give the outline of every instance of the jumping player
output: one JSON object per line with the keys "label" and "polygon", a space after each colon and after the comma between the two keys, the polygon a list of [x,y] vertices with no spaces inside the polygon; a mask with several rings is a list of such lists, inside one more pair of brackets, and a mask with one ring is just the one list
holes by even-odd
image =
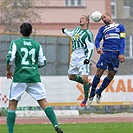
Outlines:
{"label": "jumping player", "polygon": [[[102,91],[106,88],[114,77],[114,76],[117,72],[119,67],[119,62],[123,63],[125,59],[124,55],[125,43],[125,37],[126,35],[124,26],[121,24],[120,24],[113,22],[113,21],[110,14],[108,13],[106,13],[102,15],[102,21],[106,24],[100,28],[96,37],[95,42],[96,49],[98,54],[100,54],[100,58],[97,63],[97,70],[96,74],[93,79],[91,90],[89,98],[89,104],[91,104],[94,98],[94,97],[96,93],[96,101],[99,105],[101,96]],[[99,89],[96,90],[96,88],[99,82],[101,77],[106,69],[108,69],[108,73],[106,77],[104,79]],[[103,39],[102,49],[100,46],[100,42]]]}
{"label": "jumping player", "polygon": [[[22,34],[22,38],[21,38],[17,40],[13,40],[10,45],[9,50],[6,61],[7,62],[6,71],[6,75],[7,79],[11,79],[13,75],[13,82],[12,83],[10,87],[9,102],[7,119],[8,133],[13,133],[15,121],[16,113],[15,111],[17,107],[17,105],[23,93],[26,92],[33,98],[37,101],[40,106],[44,111],[46,115],[49,119],[51,122],[57,133],[63,133],[63,132],[60,128],[57,121],[56,116],[52,108],[48,103],[46,99],[46,95],[43,84],[41,82],[40,75],[38,69],[46,65],[46,59],[42,49],[42,46],[40,44],[29,37],[32,32],[32,28],[31,24],[27,23],[23,23],[20,27],[20,33]],[[14,60],[15,62],[15,69],[14,76],[13,74],[12,76],[11,67],[13,63]]]}
{"label": "jumping player", "polygon": [[94,46],[94,41],[92,32],[88,29],[89,23],[89,16],[83,15],[82,15],[79,22],[80,26],[77,26],[74,30],[70,30],[65,28],[62,28],[62,32],[67,35],[71,37],[72,39],[72,50],[71,59],[68,72],[68,76],[70,80],[78,82],[82,84],[83,84],[84,90],[84,99],[80,104],[81,107],[83,107],[85,106],[88,99],[88,92],[90,87],[90,83],[88,82],[89,64],[90,61],[92,57]]}

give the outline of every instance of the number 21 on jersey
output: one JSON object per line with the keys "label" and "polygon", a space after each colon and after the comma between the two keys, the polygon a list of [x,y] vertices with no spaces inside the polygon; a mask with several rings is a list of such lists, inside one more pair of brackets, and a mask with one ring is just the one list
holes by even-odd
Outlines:
{"label": "number 21 on jersey", "polygon": [[30,64],[29,60],[31,57],[32,65],[36,64],[35,63],[35,49],[33,47],[29,52],[27,48],[21,48],[21,52],[24,52],[24,55],[21,62],[22,65],[29,65]]}

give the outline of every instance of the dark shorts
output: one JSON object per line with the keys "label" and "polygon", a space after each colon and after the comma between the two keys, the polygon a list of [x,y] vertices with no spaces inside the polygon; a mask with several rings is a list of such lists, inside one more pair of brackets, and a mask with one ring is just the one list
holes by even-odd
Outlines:
{"label": "dark shorts", "polygon": [[99,68],[106,70],[107,69],[110,71],[114,70],[112,71],[117,72],[119,67],[119,59],[118,58],[119,52],[108,51],[104,51],[104,54],[100,55],[100,59],[98,61],[96,65],[98,69]]}

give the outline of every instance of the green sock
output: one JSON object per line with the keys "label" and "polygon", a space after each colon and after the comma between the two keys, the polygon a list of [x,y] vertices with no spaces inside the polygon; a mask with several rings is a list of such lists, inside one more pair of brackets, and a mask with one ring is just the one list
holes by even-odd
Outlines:
{"label": "green sock", "polygon": [[44,113],[45,112],[47,117],[48,117],[51,122],[53,126],[58,125],[57,119],[55,114],[51,106],[48,106],[48,107],[44,109]]}
{"label": "green sock", "polygon": [[16,115],[15,111],[13,110],[9,110],[7,116],[7,121],[8,133],[13,133],[14,126]]}
{"label": "green sock", "polygon": [[76,76],[76,77],[75,81],[80,83],[83,84],[82,77],[80,76]]}
{"label": "green sock", "polygon": [[84,98],[88,100],[88,94],[90,86],[90,83],[86,84],[84,84]]}

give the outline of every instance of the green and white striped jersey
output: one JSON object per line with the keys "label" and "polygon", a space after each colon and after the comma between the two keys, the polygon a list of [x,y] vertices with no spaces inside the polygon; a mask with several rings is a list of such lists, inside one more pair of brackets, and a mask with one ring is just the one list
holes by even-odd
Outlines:
{"label": "green and white striped jersey", "polygon": [[[84,48],[86,56],[88,56],[88,52],[92,52],[93,54],[94,44],[94,38],[92,32],[90,30],[86,29],[85,30],[81,29],[81,27],[79,26],[74,29],[75,30],[64,29],[65,34],[71,37],[72,39],[72,51],[74,51],[76,49]],[[89,54],[90,56],[90,53]]]}
{"label": "green and white striped jersey", "polygon": [[10,45],[8,54],[7,55],[6,61],[7,65],[12,65],[15,60],[15,70],[13,78],[13,82],[28,83],[34,83],[41,82],[40,75],[38,69],[38,67],[42,67],[46,65],[46,59],[41,46],[39,43],[30,38],[26,37],[23,37],[17,40],[12,41]]}

